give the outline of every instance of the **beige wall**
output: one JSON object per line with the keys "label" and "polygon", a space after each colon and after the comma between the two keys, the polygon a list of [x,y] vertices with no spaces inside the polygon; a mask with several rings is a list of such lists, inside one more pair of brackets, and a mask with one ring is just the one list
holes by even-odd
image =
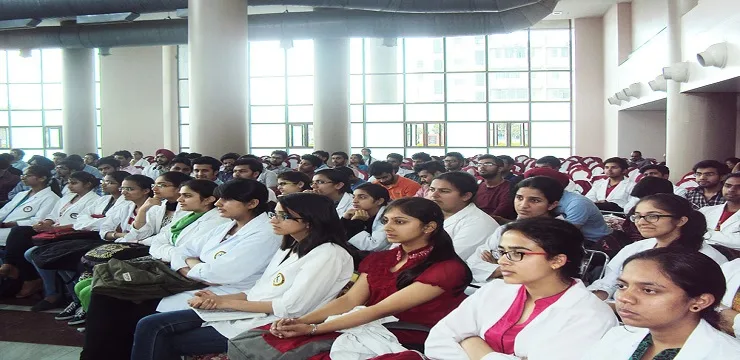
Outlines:
{"label": "beige wall", "polygon": [[604,130],[604,108],[606,103],[603,86],[604,78],[604,31],[602,18],[582,18],[574,20],[573,25],[573,115],[573,154],[585,156],[604,156],[603,134]]}
{"label": "beige wall", "polygon": [[667,25],[668,17],[666,0],[632,0],[631,6],[632,32],[632,47],[633,51],[639,48],[650,40],[654,36],[664,29]]}
{"label": "beige wall", "polygon": [[101,106],[103,154],[108,155],[118,150],[125,149],[132,151],[139,150],[146,154],[153,154],[155,150],[163,146],[163,129],[162,122],[164,109],[163,102],[163,62],[162,47],[127,47],[112,49],[112,55],[101,58]]}
{"label": "beige wall", "polygon": [[619,124],[619,133],[618,156],[623,157],[628,157],[631,152],[635,150],[640,150],[645,158],[653,158],[661,161],[666,148],[666,111],[634,111],[626,110],[619,112],[618,118]]}

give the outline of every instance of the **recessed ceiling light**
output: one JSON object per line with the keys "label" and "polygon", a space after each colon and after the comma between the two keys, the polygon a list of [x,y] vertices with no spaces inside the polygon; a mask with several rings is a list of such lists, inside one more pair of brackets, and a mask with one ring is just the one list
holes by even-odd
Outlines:
{"label": "recessed ceiling light", "polygon": [[556,11],[552,12],[552,15],[561,15],[564,13],[561,11]]}

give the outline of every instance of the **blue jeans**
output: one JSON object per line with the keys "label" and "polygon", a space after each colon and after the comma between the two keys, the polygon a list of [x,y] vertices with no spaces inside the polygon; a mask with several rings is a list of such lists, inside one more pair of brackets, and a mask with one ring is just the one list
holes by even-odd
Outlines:
{"label": "blue jeans", "polygon": [[76,276],[76,272],[66,271],[62,271],[42,269],[40,268],[32,261],[31,254],[37,247],[37,246],[32,247],[24,253],[24,258],[35,267],[43,281],[44,287],[44,295],[47,297],[59,295],[56,285],[56,275],[59,274],[65,283],[65,286],[75,302],[79,303],[79,301],[76,297],[74,290],[74,280]]}
{"label": "blue jeans", "polygon": [[179,360],[182,355],[198,355],[216,353],[225,353],[228,349],[228,339],[211,327],[201,327],[203,321],[192,309],[154,314],[145,317],[138,322],[134,336],[134,342],[130,359],[141,360],[153,359],[162,360]]}

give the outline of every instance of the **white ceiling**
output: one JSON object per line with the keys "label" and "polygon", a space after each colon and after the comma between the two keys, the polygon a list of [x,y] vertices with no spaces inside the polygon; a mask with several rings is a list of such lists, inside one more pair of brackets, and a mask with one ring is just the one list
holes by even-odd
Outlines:
{"label": "white ceiling", "polygon": [[560,15],[550,15],[544,19],[547,20],[555,20],[570,19],[586,17],[599,17],[605,14],[608,9],[613,5],[617,3],[627,2],[631,2],[631,0],[561,0],[555,8],[555,12],[559,11],[563,13]]}

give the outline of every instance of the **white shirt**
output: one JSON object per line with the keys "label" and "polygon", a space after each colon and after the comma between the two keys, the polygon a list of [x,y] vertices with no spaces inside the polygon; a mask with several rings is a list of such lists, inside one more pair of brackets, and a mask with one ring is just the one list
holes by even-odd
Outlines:
{"label": "white shirt", "polygon": [[710,237],[706,241],[711,244],[719,244],[734,249],[740,249],[740,211],[736,212],[725,221],[720,227],[719,231],[715,230],[721,216],[725,208],[725,204],[709,206],[707,206],[698,210],[705,216],[707,223],[707,233]]}
{"label": "white shirt", "polygon": [[74,193],[67,194],[57,201],[54,207],[45,219],[54,221],[54,224],[62,226],[69,225],[73,225],[76,221],[80,213],[86,208],[91,206],[96,200],[100,198],[94,191],[90,191],[79,199],[73,204],[66,206],[78,195]]}
{"label": "white shirt", "polygon": [[474,283],[486,283],[488,279],[499,266],[495,264],[484,261],[481,256],[485,252],[492,251],[496,251],[498,248],[502,234],[506,227],[506,225],[502,225],[497,228],[491,236],[487,238],[485,242],[478,247],[475,251],[466,261],[473,274]]}
{"label": "white shirt", "polygon": [[150,165],[149,161],[145,158],[143,158],[135,162],[133,166],[136,167],[144,168]]}
{"label": "white shirt", "polygon": [[381,222],[386,207],[382,206],[379,210],[374,219],[372,226],[372,234],[366,231],[362,231],[356,234],[349,239],[348,242],[360,250],[365,251],[381,251],[390,248],[391,244],[387,241],[387,237],[384,230],[384,226]]}
{"label": "white shirt", "polygon": [[[77,217],[77,219],[73,226],[75,230],[99,231],[102,224],[105,220],[105,217],[93,217],[93,215],[103,215],[103,212],[108,205],[113,196],[109,195],[106,195],[100,197],[82,210]],[[113,211],[114,208],[126,202],[125,198],[123,196],[119,196],[108,212]]]}
{"label": "white shirt", "polygon": [[[624,261],[631,256],[640,252],[654,248],[657,244],[655,237],[634,242],[626,246],[619,251],[615,257],[610,260],[606,267],[605,274],[603,278],[595,281],[587,288],[591,291],[603,291],[607,293],[610,298],[615,294],[617,279],[621,273]],[[704,243],[702,248],[698,251],[708,256],[721,265],[727,262],[727,258],[714,248]]]}
{"label": "white shirt", "polygon": [[315,248],[304,256],[299,258],[297,254],[290,254],[290,249],[278,250],[274,255],[263,275],[251,290],[245,291],[247,300],[252,301],[271,301],[273,314],[265,317],[240,320],[209,322],[204,325],[212,326],[223,335],[228,338],[233,338],[241,333],[259,326],[271,323],[281,318],[296,318],[304,315],[322,306],[335,298],[342,289],[350,280],[354,270],[353,259],[346,250],[336,244],[326,243]]}
{"label": "white shirt", "polygon": [[601,179],[594,182],[592,188],[585,196],[594,202],[601,201],[605,201],[614,203],[623,208],[627,204],[630,199],[630,194],[635,184],[625,178],[617,184],[608,196],[606,196],[607,188],[610,180],[608,179]]}
{"label": "white shirt", "polygon": [[142,170],[130,165],[129,166],[123,167],[120,168],[121,171],[124,171],[129,173],[133,175],[136,174],[141,174],[142,172]]}
{"label": "white shirt", "polygon": [[[681,348],[674,360],[719,360],[740,359],[740,342],[728,335],[714,328],[702,319]],[[585,360],[624,360],[630,358],[640,343],[648,335],[649,329],[620,326],[612,329],[580,359]]]}
{"label": "white shirt", "polygon": [[[60,198],[48,187],[29,197],[24,203],[20,202],[29,194],[31,190],[24,191],[17,194],[13,199],[0,209],[0,222],[15,222],[20,226],[31,226],[46,218]],[[0,228],[0,246],[4,246],[12,228]]]}
{"label": "white shirt", "polygon": [[[740,286],[740,258],[726,263],[721,266],[727,283],[727,290],[720,304],[731,308],[733,303],[734,298]],[[740,314],[735,316],[733,324],[733,327],[736,338],[740,339]]]}
{"label": "white shirt", "polygon": [[339,217],[341,219],[346,212],[347,211],[352,208],[353,208],[353,200],[354,196],[352,194],[348,193],[344,193],[342,197],[337,205],[336,209]]}
{"label": "white shirt", "polygon": [[[568,360],[579,358],[588,349],[589,345],[597,343],[603,334],[617,324],[617,319],[610,307],[588,291],[580,280],[575,280],[576,284],[572,286],[554,303],[548,307],[521,330],[515,339],[514,356],[492,352],[481,358],[487,360],[521,359],[525,357],[529,360]],[[433,327],[425,343],[425,356],[435,360],[468,360],[468,356],[459,344],[464,339],[476,336],[484,339],[487,331],[503,317],[514,301],[521,286],[517,284],[507,284],[502,280],[495,280],[482,287]]]}
{"label": "white shirt", "polygon": [[146,165],[143,169],[141,173],[141,174],[149,177],[153,179],[154,180],[167,170],[160,167],[162,166],[155,162],[156,163]]}
{"label": "white shirt", "polygon": [[457,254],[463,259],[469,258],[475,251],[499,226],[497,222],[487,214],[479,209],[473,202],[460,211],[444,220],[444,228],[452,238],[454,247]]}
{"label": "white shirt", "polygon": [[258,181],[262,183],[269,188],[276,188],[277,186],[278,181],[277,180],[277,176],[275,172],[266,169],[265,168],[261,174],[260,172],[260,175],[257,180]]}
{"label": "white shirt", "polygon": [[[164,219],[166,212],[166,200],[162,200],[161,205],[154,206],[148,209],[145,220],[145,224],[140,228],[136,230],[132,225],[129,231],[129,236],[138,240],[143,244],[150,245],[151,241],[150,237],[156,235],[162,230]],[[181,210],[180,204],[178,203],[175,211],[168,224],[172,224],[184,216],[189,214],[191,212]]]}
{"label": "white shirt", "polygon": [[215,228],[222,225],[230,222],[230,220],[220,216],[217,207],[208,211],[195,221],[182,230],[180,234],[175,241],[173,241],[171,228],[177,221],[172,222],[157,234],[149,238],[151,244],[149,251],[150,255],[165,262],[171,262],[172,257],[178,246],[182,246],[192,241],[197,241],[205,236]]}
{"label": "white shirt", "polygon": [[[228,232],[236,225],[236,221],[232,221],[215,228],[201,238],[178,247],[172,256],[171,267],[174,271],[188,266],[185,261],[188,257],[197,257],[203,262],[191,268],[187,277],[215,285],[205,288],[219,295],[232,294],[251,289],[262,275],[272,256],[278,249],[281,243],[282,237],[274,234],[267,215],[263,213],[250,221],[232,236],[228,236]],[[191,291],[163,298],[156,311],[162,312],[188,309],[187,300],[193,296]]]}

